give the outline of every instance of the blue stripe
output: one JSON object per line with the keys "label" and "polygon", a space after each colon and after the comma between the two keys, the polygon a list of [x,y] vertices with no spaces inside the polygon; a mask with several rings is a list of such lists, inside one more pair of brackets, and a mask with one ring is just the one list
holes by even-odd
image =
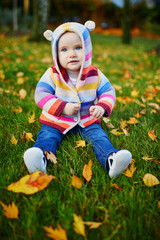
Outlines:
{"label": "blue stripe", "polygon": [[110,83],[111,82],[107,82],[97,93],[98,98],[104,93],[110,89],[108,88],[111,88],[112,87]]}
{"label": "blue stripe", "polygon": [[55,92],[53,88],[48,84],[44,82],[42,82],[40,81],[37,85],[37,87],[42,87],[48,90],[52,93],[55,94]]}
{"label": "blue stripe", "polygon": [[89,34],[89,30],[87,28],[83,31],[85,32],[82,32],[82,33],[84,40],[84,41],[88,38]]}

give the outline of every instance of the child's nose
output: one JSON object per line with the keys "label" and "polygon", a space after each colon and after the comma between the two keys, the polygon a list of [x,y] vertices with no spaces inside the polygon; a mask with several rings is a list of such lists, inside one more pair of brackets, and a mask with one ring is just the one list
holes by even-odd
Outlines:
{"label": "child's nose", "polygon": [[75,57],[76,55],[75,51],[74,50],[70,50],[70,57]]}

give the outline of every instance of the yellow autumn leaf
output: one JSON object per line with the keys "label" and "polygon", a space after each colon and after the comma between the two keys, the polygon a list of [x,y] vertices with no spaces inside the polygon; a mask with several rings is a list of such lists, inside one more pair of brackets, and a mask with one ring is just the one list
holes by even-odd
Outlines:
{"label": "yellow autumn leaf", "polygon": [[113,134],[117,136],[125,133],[123,132],[119,132],[119,129],[114,129],[110,132]]}
{"label": "yellow autumn leaf", "polygon": [[34,111],[31,117],[28,117],[28,120],[30,124],[34,122],[35,122],[35,114]]}
{"label": "yellow autumn leaf", "polygon": [[135,98],[139,96],[139,91],[133,90],[131,93],[131,97],[134,97]]}
{"label": "yellow autumn leaf", "polygon": [[55,155],[50,151],[49,152],[45,151],[44,151],[46,158],[46,159],[51,161],[52,163],[57,164],[57,159]]}
{"label": "yellow autumn leaf", "polygon": [[58,223],[58,227],[57,229],[53,229],[50,225],[49,227],[44,227],[44,228],[46,232],[46,236],[51,238],[55,240],[67,240],[67,237],[66,232]]}
{"label": "yellow autumn leaf", "polygon": [[138,113],[137,113],[133,115],[137,118],[140,118],[142,116]]}
{"label": "yellow autumn leaf", "polygon": [[84,165],[83,172],[82,171],[83,176],[86,180],[87,181],[89,182],[91,180],[92,176],[92,168],[91,170],[92,166],[92,162],[90,159],[89,163]]}
{"label": "yellow autumn leaf", "polygon": [[82,180],[78,177],[74,175],[72,177],[72,186],[77,187],[75,188],[80,189],[81,188],[83,184]]}
{"label": "yellow autumn leaf", "polygon": [[150,187],[153,186],[160,184],[159,180],[153,175],[148,173],[144,175],[143,180],[143,181],[145,185]]}
{"label": "yellow autumn leaf", "polygon": [[16,136],[12,135],[11,142],[13,145],[16,145],[18,141],[15,137]]}
{"label": "yellow autumn leaf", "polygon": [[124,129],[127,125],[128,127],[127,122],[126,120],[122,120],[120,123],[120,128],[123,129]]}
{"label": "yellow autumn leaf", "polygon": [[82,101],[77,102],[77,104],[80,104],[84,102],[86,100],[82,100]]}
{"label": "yellow autumn leaf", "polygon": [[87,221],[89,222],[82,222],[86,225],[89,226],[90,229],[96,229],[102,225],[104,223],[100,222],[91,222]]}
{"label": "yellow autumn leaf", "polygon": [[45,174],[39,171],[37,171],[33,173],[25,176],[23,177],[18,181],[9,185],[7,188],[7,190],[12,191],[16,193],[34,194],[35,193],[42,190],[48,186],[48,185],[52,180],[57,178],[54,176]]}
{"label": "yellow autumn leaf", "polygon": [[34,141],[32,133],[26,133],[25,138],[26,136],[27,141],[31,140],[31,141],[35,142],[35,139]]}
{"label": "yellow autumn leaf", "polygon": [[76,145],[77,144],[75,148],[81,147],[85,147],[86,146],[85,141],[86,140],[78,140],[80,141],[76,141]]}
{"label": "yellow autumn leaf", "polygon": [[130,118],[127,122],[129,124],[134,124],[138,123],[138,120],[134,117]]}
{"label": "yellow autumn leaf", "polygon": [[18,219],[18,216],[19,212],[18,208],[14,203],[12,200],[12,204],[6,205],[0,201],[0,203],[2,206],[4,211],[4,215],[8,218],[13,219]]}
{"label": "yellow autumn leaf", "polygon": [[148,136],[154,141],[157,142],[156,136],[155,133],[155,129],[153,130],[148,132]]}
{"label": "yellow autumn leaf", "polygon": [[141,158],[146,161],[150,161],[154,160],[154,159],[150,157],[145,156]]}
{"label": "yellow autumn leaf", "polygon": [[86,236],[85,232],[85,228],[84,223],[81,216],[76,216],[78,215],[74,214],[74,220],[73,227],[74,225],[74,230],[76,233],[81,235],[85,237]]}
{"label": "yellow autumn leaf", "polygon": [[26,97],[27,93],[25,89],[21,89],[19,92],[19,95],[20,99],[24,99]]}
{"label": "yellow autumn leaf", "polygon": [[136,171],[136,167],[134,167],[134,161],[131,161],[130,168],[128,167],[124,173],[122,173],[128,177],[132,178],[135,171]]}
{"label": "yellow autumn leaf", "polygon": [[13,112],[21,113],[22,112],[22,108],[20,106],[16,109],[12,109]]}

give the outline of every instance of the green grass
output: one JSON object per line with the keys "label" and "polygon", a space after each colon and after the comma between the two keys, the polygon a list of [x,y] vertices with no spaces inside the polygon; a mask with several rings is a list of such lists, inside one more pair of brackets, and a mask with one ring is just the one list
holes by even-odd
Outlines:
{"label": "green grass", "polygon": [[[45,235],[44,226],[51,226],[56,229],[59,223],[66,231],[68,239],[84,239],[73,231],[73,214],[80,215],[84,221],[105,222],[97,229],[90,230],[86,225],[86,239],[115,240],[119,239],[136,240],[140,239],[147,240],[160,239],[160,229],[158,201],[160,201],[160,186],[148,187],[143,183],[143,176],[147,173],[154,174],[160,181],[159,163],[152,161],[143,161],[142,156],[148,156],[160,162],[160,130],[159,111],[152,113],[148,103],[153,102],[159,104],[160,96],[160,58],[148,51],[158,44],[158,41],[137,38],[133,39],[131,46],[122,45],[120,37],[104,36],[94,34],[92,38],[93,46],[93,65],[97,66],[109,79],[111,83],[122,87],[122,91],[116,91],[117,97],[131,96],[131,90],[139,91],[139,95],[136,99],[146,107],[133,102],[125,104],[117,102],[110,119],[113,125],[120,129],[121,120],[127,120],[142,109],[146,108],[146,114],[138,119],[138,125],[129,125],[130,129],[129,136],[122,135],[114,136],[104,122],[101,123],[115,147],[119,149],[127,149],[131,151],[135,160],[135,165],[137,169],[132,178],[128,178],[122,174],[116,178],[111,180],[96,159],[90,145],[83,148],[74,148],[76,145],[75,141],[80,140],[80,136],[73,136],[64,140],[57,153],[58,164],[48,169],[48,173],[56,176],[58,180],[53,180],[46,189],[33,195],[17,194],[6,190],[7,185],[17,181],[28,173],[23,161],[23,152],[34,144],[30,141],[18,141],[17,145],[12,145],[10,141],[13,133],[16,139],[21,139],[23,131],[31,132],[35,140],[40,127],[38,119],[41,111],[34,102],[34,90],[40,77],[48,67],[52,65],[52,59],[50,63],[45,59],[51,58],[50,43],[31,43],[24,37],[0,37],[0,69],[5,73],[5,78],[0,74],[1,85],[0,98],[0,144],[1,148],[0,159],[0,200],[5,204],[9,204],[13,201],[19,207],[19,219],[9,219],[4,216],[3,209],[0,204],[0,235],[2,240],[9,239],[15,240],[24,239],[40,239],[49,239]],[[93,176],[89,183],[85,182],[82,176],[83,166],[91,159],[93,164]],[[80,191],[72,186],[70,168],[74,170],[75,175],[79,176],[84,183]],[[155,87],[159,90],[153,94],[153,99],[149,100],[145,94],[149,85]],[[23,85],[17,84],[16,74],[23,71],[25,80]],[[148,136],[148,132],[154,129],[156,130],[157,142],[151,140]],[[26,99],[20,99],[16,94],[22,88],[27,91]],[[124,79],[124,67],[131,72],[131,79]],[[28,119],[35,111],[36,119],[35,123],[29,124]],[[19,105],[23,109],[22,113],[13,112]],[[117,184],[121,187],[123,191],[120,191],[110,185]]]}

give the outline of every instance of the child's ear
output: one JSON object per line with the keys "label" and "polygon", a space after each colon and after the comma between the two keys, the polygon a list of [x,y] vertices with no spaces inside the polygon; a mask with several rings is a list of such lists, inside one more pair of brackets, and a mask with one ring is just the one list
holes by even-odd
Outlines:
{"label": "child's ear", "polygon": [[47,40],[51,41],[52,37],[52,31],[51,30],[47,30],[43,33],[44,36]]}
{"label": "child's ear", "polygon": [[88,21],[84,24],[85,26],[86,27],[87,27],[89,31],[91,31],[95,29],[95,22],[90,20]]}

